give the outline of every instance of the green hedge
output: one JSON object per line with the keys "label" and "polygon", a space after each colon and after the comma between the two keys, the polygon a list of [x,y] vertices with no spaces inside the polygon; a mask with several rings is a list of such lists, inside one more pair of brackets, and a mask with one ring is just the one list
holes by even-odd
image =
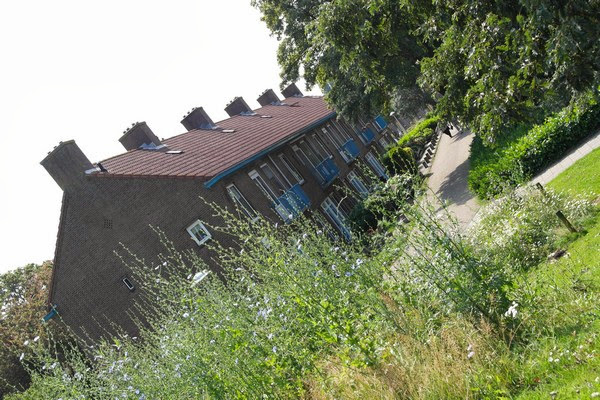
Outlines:
{"label": "green hedge", "polygon": [[388,171],[392,172],[395,175],[406,172],[415,173],[417,169],[414,154],[410,147],[402,147],[397,145],[392,147],[386,152],[382,158],[382,162]]}
{"label": "green hedge", "polygon": [[523,126],[518,128],[501,144],[493,148],[484,146],[479,137],[474,141],[471,151],[471,169],[468,180],[470,189],[482,198],[490,198],[501,193],[507,187],[513,187],[532,178],[536,174],[560,158],[580,141],[600,128],[600,105],[596,99],[590,98],[584,103],[569,107],[554,115],[547,118],[544,123],[534,126],[529,130]]}
{"label": "green hedge", "polygon": [[426,119],[420,122],[414,126],[398,141],[397,146],[400,147],[411,147],[413,151],[417,148],[424,146],[434,133],[437,125],[440,119],[437,115]]}

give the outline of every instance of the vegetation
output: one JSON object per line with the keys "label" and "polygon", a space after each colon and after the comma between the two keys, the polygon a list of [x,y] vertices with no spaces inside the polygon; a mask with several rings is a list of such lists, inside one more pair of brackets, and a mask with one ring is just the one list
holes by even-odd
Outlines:
{"label": "vegetation", "polygon": [[451,2],[379,0],[309,0],[298,2],[279,0],[253,0],[253,4],[260,10],[268,27],[281,41],[278,56],[284,82],[297,81],[302,70],[307,84],[332,88],[326,96],[336,109],[346,116],[372,115],[386,108],[390,111],[399,91],[425,92],[436,99],[436,114],[447,120],[459,120],[462,125],[486,139],[498,137],[518,124],[538,124],[551,112],[557,112],[591,88],[600,85],[600,4],[587,0],[556,2],[544,0],[510,2],[505,0],[474,2],[464,0]]}
{"label": "vegetation", "polygon": [[[467,234],[460,234],[452,223],[442,225],[435,211],[421,201],[404,201],[414,195],[402,177],[393,177],[373,204],[387,228],[378,230],[375,244],[366,249],[369,237],[344,243],[306,219],[290,225],[249,224],[215,205],[215,212],[223,214],[227,226],[215,227],[238,237],[239,248],[222,248],[215,242],[227,280],[226,285],[212,273],[198,283],[196,273],[207,267],[192,253],[179,254],[158,230],[165,245],[162,267],[150,269],[123,249],[122,254],[146,293],[145,309],[153,329],[143,331],[142,341],[124,337],[96,345],[85,355],[75,349],[58,356],[32,342],[25,361],[42,367],[32,370],[32,387],[9,399],[68,398],[258,398],[262,397],[345,398],[547,398],[552,390],[589,396],[600,387],[595,381],[599,365],[595,355],[600,349],[598,306],[600,298],[598,282],[600,226],[590,201],[549,192],[546,197],[533,188],[491,204]],[[547,263],[546,254],[564,244],[563,229],[553,212],[559,207],[575,225],[589,227],[567,249],[571,256]]]}
{"label": "vegetation", "polygon": [[46,303],[52,266],[51,262],[40,265],[30,264],[24,267],[0,275],[0,341],[1,345],[0,350],[0,398],[8,393],[25,388],[29,383],[29,374],[20,361],[26,356],[31,354],[28,344],[46,338],[46,332],[42,322],[42,318],[46,311]]}
{"label": "vegetation", "polygon": [[556,191],[579,195],[585,195],[593,197],[593,193],[597,194],[600,193],[600,173],[597,172],[600,165],[600,147],[585,157],[579,160],[569,168],[554,179],[548,186]]}
{"label": "vegetation", "polygon": [[475,138],[471,151],[471,169],[469,175],[469,188],[483,198],[489,198],[499,194],[509,187],[513,187],[528,180],[553,162],[564,156],[566,152],[580,141],[600,128],[600,105],[593,95],[578,103],[566,108],[560,112],[547,118],[542,124],[533,126],[530,130],[525,125],[514,130],[511,135],[502,138],[497,145],[491,148],[485,146],[481,138]]}

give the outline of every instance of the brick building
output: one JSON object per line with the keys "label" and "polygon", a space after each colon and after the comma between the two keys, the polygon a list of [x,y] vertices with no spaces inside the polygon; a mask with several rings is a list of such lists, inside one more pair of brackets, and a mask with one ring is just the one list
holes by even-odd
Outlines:
{"label": "brick building", "polygon": [[371,185],[356,167],[357,159],[363,159],[376,175],[386,179],[386,172],[377,159],[378,154],[394,139],[394,134],[380,116],[372,122],[352,125],[338,118],[321,97],[304,96],[293,83],[283,91],[284,101],[268,89],[257,99],[261,107],[253,111],[239,96],[224,108],[231,117],[215,124],[202,108],[195,108],[181,120],[187,132],[161,141],[144,122],[133,124],[119,140],[128,151],[93,165],[73,140],[60,143],[41,163],[64,192],[54,261],[54,268],[49,300],[52,315],[57,311],[64,321],[78,333],[84,333],[92,338],[99,338],[111,321],[131,332],[136,332],[127,312],[143,288],[143,282],[135,282],[130,273],[114,253],[122,244],[149,264],[158,263],[157,255],[163,247],[149,225],[160,228],[179,250],[194,249],[212,268],[216,268],[204,243],[209,240],[227,241],[231,239],[209,228],[218,225],[212,211],[200,197],[246,215],[250,220],[261,215],[273,221],[288,221],[310,207],[347,237],[350,233],[344,219],[353,204],[349,199],[337,206],[342,197],[335,187],[343,183],[353,189],[357,198],[365,195]]}

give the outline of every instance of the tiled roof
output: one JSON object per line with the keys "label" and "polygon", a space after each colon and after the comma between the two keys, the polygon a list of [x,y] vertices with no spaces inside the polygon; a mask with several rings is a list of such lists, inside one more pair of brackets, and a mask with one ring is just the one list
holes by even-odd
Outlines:
{"label": "tiled roof", "polygon": [[[182,150],[183,154],[167,154],[164,150],[148,150],[136,149],[100,162],[109,171],[94,175],[99,176],[155,176],[178,177],[199,177],[208,179],[224,173],[260,153],[288,140],[307,128],[334,115],[322,97],[292,97],[284,100],[287,105],[268,105],[255,110],[258,115],[248,116],[238,115],[216,123],[220,129],[212,130],[193,130],[162,141],[169,150]],[[221,132],[225,129],[234,129],[233,133]],[[268,115],[272,118],[261,118],[261,115]]]}

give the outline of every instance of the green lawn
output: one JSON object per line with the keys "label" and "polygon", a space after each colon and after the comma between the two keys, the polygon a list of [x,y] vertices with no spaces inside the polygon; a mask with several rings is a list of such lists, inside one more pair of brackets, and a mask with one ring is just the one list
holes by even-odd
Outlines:
{"label": "green lawn", "polygon": [[[528,284],[537,291],[539,302],[535,307],[543,309],[540,305],[547,304],[547,311],[539,311],[544,317],[540,320],[546,322],[546,326],[540,327],[540,332],[544,333],[539,339],[530,343],[523,351],[521,385],[526,389],[519,393],[517,399],[586,399],[600,392],[600,299],[600,219],[597,215],[590,223],[585,232],[567,247],[568,255],[555,262],[543,263],[528,276]],[[580,160],[549,183],[549,187],[557,191],[568,190],[575,194],[583,194],[591,192],[600,193],[600,175],[597,170],[600,165],[600,148]]]}
{"label": "green lawn", "polygon": [[596,193],[596,195],[600,194],[600,148],[597,148],[585,157],[579,160],[573,165],[558,176],[548,184],[548,187],[558,191],[569,191],[574,194],[583,194],[591,191]]}

